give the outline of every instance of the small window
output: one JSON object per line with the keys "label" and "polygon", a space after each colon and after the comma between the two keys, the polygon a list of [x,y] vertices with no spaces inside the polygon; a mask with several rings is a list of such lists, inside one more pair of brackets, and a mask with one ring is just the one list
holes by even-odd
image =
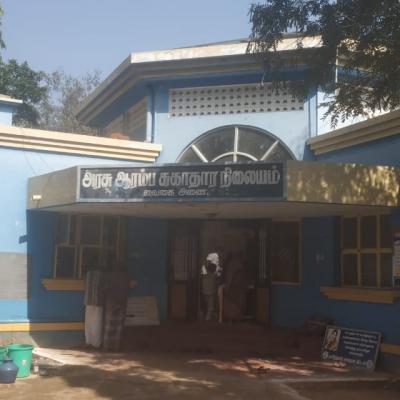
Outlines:
{"label": "small window", "polygon": [[59,278],[82,279],[89,270],[98,269],[111,269],[115,268],[119,254],[119,247],[120,217],[84,216],[77,216],[60,214],[57,220],[55,232],[55,248],[54,277]]}
{"label": "small window", "polygon": [[361,247],[365,249],[370,248],[377,248],[377,216],[367,216],[365,217],[361,217],[361,222],[360,220],[361,226],[360,230],[361,236]]}
{"label": "small window", "polygon": [[369,287],[373,288],[377,287],[386,288],[393,286],[392,258],[392,233],[390,219],[390,215],[382,215],[380,216],[373,215],[347,218],[342,218],[342,286],[348,286]]}
{"label": "small window", "polygon": [[353,249],[357,248],[357,218],[344,218],[342,224],[343,228],[342,230],[343,244],[343,248],[346,249]]}
{"label": "small window", "polygon": [[392,246],[392,231],[390,215],[384,215],[380,216],[380,246],[383,248],[391,248]]}
{"label": "small window", "polygon": [[377,254],[361,254],[361,286],[374,287],[378,286],[377,273]]}
{"label": "small window", "polygon": [[101,269],[102,265],[102,261],[100,257],[101,255],[101,247],[81,247],[80,264],[80,276],[85,276],[88,271],[92,270]]}
{"label": "small window", "polygon": [[56,250],[55,271],[55,276],[59,278],[74,278],[75,276],[76,252],[76,248],[73,246],[58,246]]}
{"label": "small window", "polygon": [[383,287],[389,287],[393,286],[393,276],[392,259],[392,255],[390,254],[381,254],[380,257],[380,286]]}
{"label": "small window", "polygon": [[357,255],[355,254],[347,254],[343,255],[343,281],[344,285],[351,286],[357,286],[358,284],[358,270],[357,272],[358,266]]}

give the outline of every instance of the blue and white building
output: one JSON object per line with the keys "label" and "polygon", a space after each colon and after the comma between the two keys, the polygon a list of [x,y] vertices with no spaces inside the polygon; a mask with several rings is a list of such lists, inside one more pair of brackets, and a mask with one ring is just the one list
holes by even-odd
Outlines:
{"label": "blue and white building", "polygon": [[[274,90],[257,59],[246,53],[247,41],[234,41],[194,47],[132,54],[116,68],[80,108],[77,116],[85,123],[98,129],[99,137],[11,127],[3,118],[0,128],[1,169],[3,178],[2,221],[0,232],[0,270],[3,284],[0,293],[0,338],[5,341],[27,336],[38,344],[78,343],[82,337],[84,313],[83,296],[85,271],[94,268],[112,268],[120,262],[126,265],[132,280],[132,296],[151,296],[155,298],[161,320],[197,320],[199,313],[199,267],[207,252],[218,251],[224,256],[235,250],[243,252],[250,275],[248,317],[255,322],[285,327],[300,327],[308,319],[317,315],[331,318],[338,326],[382,332],[380,359],[389,366],[400,366],[400,266],[395,256],[400,228],[399,196],[400,180],[400,112],[389,113],[328,132],[319,107],[324,94],[315,89],[303,101],[293,97],[289,89]],[[302,68],[294,67],[281,72],[286,82],[302,80]],[[295,39],[288,36],[277,50],[287,52],[296,51]],[[308,39],[304,51],[317,45],[313,39]]]}

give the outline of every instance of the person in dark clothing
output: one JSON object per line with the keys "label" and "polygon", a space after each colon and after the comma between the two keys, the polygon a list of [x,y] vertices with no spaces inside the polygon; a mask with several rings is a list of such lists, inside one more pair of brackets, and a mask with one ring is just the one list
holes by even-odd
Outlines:
{"label": "person in dark clothing", "polygon": [[217,284],[216,265],[208,261],[205,267],[206,273],[202,275],[202,293],[205,309],[205,320],[211,320],[213,315],[216,300],[217,290]]}
{"label": "person in dark clothing", "polygon": [[239,321],[244,318],[246,305],[246,292],[248,283],[244,259],[244,254],[241,252],[234,252],[229,258],[229,262],[227,262],[226,268],[224,292],[224,301],[223,312],[224,318],[233,321]]}
{"label": "person in dark clothing", "polygon": [[103,346],[104,350],[111,351],[119,351],[121,346],[122,332],[125,320],[127,301],[128,300],[129,286],[130,279],[126,271],[122,269],[119,269],[110,271],[105,274],[104,290],[105,292],[105,308],[104,323]]}
{"label": "person in dark clothing", "polygon": [[205,320],[211,320],[213,316],[216,304],[217,295],[220,283],[222,276],[222,269],[219,263],[219,257],[218,253],[209,253],[206,258],[206,264],[202,266],[201,271],[201,295],[203,314]]}
{"label": "person in dark clothing", "polygon": [[92,346],[96,348],[100,348],[102,341],[103,313],[104,309],[104,279],[103,272],[99,270],[92,270],[87,272],[86,276],[84,301],[85,307],[85,342],[87,346]]}

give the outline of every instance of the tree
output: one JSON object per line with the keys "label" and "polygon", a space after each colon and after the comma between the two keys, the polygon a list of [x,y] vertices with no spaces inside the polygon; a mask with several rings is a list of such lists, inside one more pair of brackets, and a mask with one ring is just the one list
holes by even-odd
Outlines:
{"label": "tree", "polygon": [[57,71],[46,75],[45,79],[48,92],[48,96],[39,104],[40,120],[40,127],[44,129],[87,134],[95,134],[96,130],[84,125],[76,119],[75,113],[80,103],[97,87],[100,82],[100,72],[96,71],[92,73],[88,73],[81,79],[69,75],[62,71]]}
{"label": "tree", "polygon": [[47,88],[43,85],[45,76],[44,72],[37,72],[31,69],[27,62],[19,63],[12,59],[7,62],[0,60],[0,93],[5,94],[18,99],[23,100],[23,104],[18,107],[14,116],[14,124],[29,127],[34,127],[38,126],[40,117],[37,106],[40,102],[45,100],[47,96]]}
{"label": "tree", "polygon": [[[19,63],[13,59],[6,62],[0,57],[0,93],[22,100],[24,101],[18,108],[14,116],[14,123],[18,125],[29,126],[38,126],[39,116],[36,106],[39,102],[45,99],[48,90],[42,85],[44,77],[44,73],[35,71],[30,68],[27,62]],[[0,49],[6,48],[2,35],[2,31],[0,29]],[[1,28],[2,18],[4,14],[0,5],[0,26]]]}
{"label": "tree", "polygon": [[[294,63],[305,66],[303,92],[296,87],[296,95],[303,95],[313,88],[321,87],[329,95],[326,103],[328,107],[326,115],[330,115],[332,125],[335,126],[339,119],[344,120],[351,116],[365,115],[378,110],[393,110],[400,106],[400,5],[399,0],[267,0],[263,3],[253,4],[250,9],[249,14],[252,27],[248,51],[261,57],[268,72],[272,73],[275,82],[280,83],[276,73],[280,69]],[[292,52],[291,58],[274,51],[284,35],[289,33],[296,36],[298,51]],[[319,36],[321,47],[311,51],[304,48],[304,38],[311,36]]]}
{"label": "tree", "polygon": [[[100,82],[100,72],[89,73],[81,79],[75,78],[60,71],[49,74],[39,71],[35,71],[30,68],[27,62],[19,63],[13,59],[6,62],[0,57],[0,94],[4,94],[23,101],[14,114],[13,123],[21,126],[81,133],[94,134],[94,130],[81,124],[75,117],[75,111],[78,105]],[[0,29],[0,48],[5,48],[5,44]],[[0,28],[3,15],[3,11],[0,5]]]}
{"label": "tree", "polygon": [[[5,48],[5,43],[2,36],[2,32],[0,29],[0,48]],[[1,26],[1,20],[4,14],[2,7],[0,5],[0,28]]]}

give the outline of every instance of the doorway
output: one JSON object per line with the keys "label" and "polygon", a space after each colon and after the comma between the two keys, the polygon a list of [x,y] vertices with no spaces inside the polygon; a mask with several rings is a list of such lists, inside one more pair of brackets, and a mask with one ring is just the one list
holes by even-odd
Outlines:
{"label": "doorway", "polygon": [[[170,222],[169,235],[170,239],[169,254],[170,265],[169,276],[169,319],[193,321],[200,320],[204,317],[204,307],[202,303],[201,286],[201,270],[209,253],[218,253],[223,273],[220,283],[224,283],[224,302],[222,320],[249,320],[267,324],[269,320],[269,281],[270,227],[269,221],[249,220],[207,220],[197,221],[181,220]],[[216,314],[213,319],[219,319]]]}

